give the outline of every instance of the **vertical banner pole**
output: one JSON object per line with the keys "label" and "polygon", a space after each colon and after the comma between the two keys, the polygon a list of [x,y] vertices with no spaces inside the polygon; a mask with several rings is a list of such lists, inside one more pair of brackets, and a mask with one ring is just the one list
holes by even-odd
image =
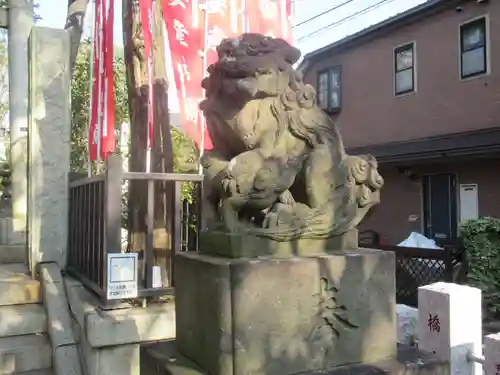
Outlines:
{"label": "vertical banner pole", "polygon": [[[90,51],[90,55],[89,76],[89,109],[88,113],[87,134],[90,134],[90,123],[92,120],[93,98],[93,92],[94,70],[94,48],[96,28],[95,25],[95,0],[94,0],[91,9],[91,36]],[[92,163],[90,155],[90,139],[87,143],[87,161],[88,177],[91,177],[92,173]]]}
{"label": "vertical banner pole", "polygon": [[[149,88],[148,92],[149,96],[148,101],[148,105],[152,108],[148,108],[148,113],[154,113],[154,105],[152,96],[154,88],[153,85],[154,64],[153,53],[154,44],[155,26],[155,21],[154,0],[151,1],[151,6],[148,12],[150,16],[149,20],[150,24],[151,41],[150,52],[150,57],[148,63]],[[153,137],[151,126],[155,125],[148,122],[147,132],[148,146],[146,156],[146,171],[147,173],[151,172],[152,154],[152,135]],[[153,121],[154,117],[152,115],[150,121]]]}
{"label": "vertical banner pole", "polygon": [[104,26],[103,17],[105,9],[105,0],[101,1],[101,8],[99,14],[100,21],[99,24],[100,26],[98,32],[99,33],[98,46],[97,50],[99,55],[99,65],[98,88],[98,100],[97,131],[98,136],[97,139],[97,173],[100,173],[101,154],[102,140],[101,141],[102,135],[103,109],[103,103],[102,82],[104,66],[103,65],[103,46],[103,32]]}
{"label": "vertical banner pole", "polygon": [[[203,169],[201,161],[204,154],[205,138],[205,127],[206,129],[205,119],[200,110],[198,113],[198,122],[201,129],[201,135],[199,155],[199,166],[198,171],[199,175],[203,175]],[[204,36],[203,59],[203,70],[202,77],[204,77],[206,73],[207,68],[208,42],[208,34],[209,10],[206,6],[205,10],[204,19],[205,17],[204,26]],[[202,93],[203,97],[205,94],[205,90],[203,90]]]}
{"label": "vertical banner pole", "polygon": [[143,30],[145,55],[146,55],[146,67],[148,78],[148,116],[146,136],[147,136],[146,147],[146,162],[145,169],[148,174],[151,170],[152,156],[152,151],[154,119],[153,92],[154,94],[153,81],[153,42],[154,26],[155,18],[154,20],[153,0],[139,0],[140,10],[140,17]]}

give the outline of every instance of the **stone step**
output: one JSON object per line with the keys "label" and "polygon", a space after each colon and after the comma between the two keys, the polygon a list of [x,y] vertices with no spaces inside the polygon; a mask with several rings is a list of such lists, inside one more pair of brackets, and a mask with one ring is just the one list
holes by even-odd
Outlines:
{"label": "stone step", "polygon": [[0,244],[7,244],[11,243],[13,231],[13,219],[10,217],[2,217],[4,218],[0,218]]}
{"label": "stone step", "polygon": [[47,332],[47,317],[45,309],[42,304],[29,304],[25,305],[0,306],[0,337],[18,336],[23,335],[37,334]]}
{"label": "stone step", "polygon": [[0,375],[15,374],[36,370],[50,369],[52,365],[52,351],[49,339],[44,335],[27,335],[23,336],[0,338]]}
{"label": "stone step", "polygon": [[0,264],[21,263],[27,263],[26,249],[25,245],[0,245]]}
{"label": "stone step", "polygon": [[27,265],[21,262],[15,262],[17,263],[5,264],[0,264],[0,275],[12,273],[28,275],[29,271]]}
{"label": "stone step", "polygon": [[25,244],[26,242],[27,235],[26,231],[14,231],[14,219],[11,217],[2,217],[0,220],[0,245],[12,245]]}
{"label": "stone step", "polygon": [[36,303],[41,303],[40,284],[37,280],[33,280],[28,274],[28,269],[26,265],[21,263],[15,263],[11,264],[0,264],[0,306]]}

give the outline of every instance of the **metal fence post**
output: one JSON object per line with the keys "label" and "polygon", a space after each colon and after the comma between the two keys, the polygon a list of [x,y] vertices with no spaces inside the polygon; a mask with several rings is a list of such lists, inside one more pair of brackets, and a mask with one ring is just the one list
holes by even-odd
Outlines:
{"label": "metal fence post", "polygon": [[199,252],[199,239],[200,233],[203,228],[203,207],[204,191],[203,180],[197,185],[196,190],[197,191],[196,198],[196,207],[197,211],[196,220],[196,245],[195,250]]}
{"label": "metal fence post", "polygon": [[445,270],[444,274],[445,278],[445,281],[449,282],[453,282],[453,275],[454,271],[453,260],[453,248],[447,247],[446,247],[442,250],[445,252],[445,256],[444,260]]}
{"label": "metal fence post", "polygon": [[147,197],[146,220],[146,232],[144,254],[146,285],[146,289],[153,288],[153,269],[155,257],[154,254],[155,250],[154,245],[154,224],[155,202],[155,181],[151,179],[152,180],[147,180]]}
{"label": "metal fence post", "polygon": [[107,276],[108,269],[107,254],[112,253],[121,253],[121,188],[123,173],[123,165],[121,156],[117,155],[110,155],[106,161],[105,178],[105,203],[104,226],[105,230],[103,251],[104,261],[104,289],[107,293]]}
{"label": "metal fence post", "polygon": [[174,202],[173,206],[172,235],[172,250],[170,256],[170,266],[171,282],[171,286],[175,286],[175,255],[182,251],[182,240],[181,235],[182,215],[181,188],[181,181],[174,181],[174,194],[173,198]]}

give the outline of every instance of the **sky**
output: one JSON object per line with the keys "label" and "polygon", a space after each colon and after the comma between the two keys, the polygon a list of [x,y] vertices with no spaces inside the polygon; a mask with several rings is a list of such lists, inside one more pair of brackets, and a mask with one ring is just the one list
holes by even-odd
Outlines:
{"label": "sky", "polygon": [[[304,23],[294,28],[294,44],[305,54],[327,45],[415,6],[427,0],[292,0],[294,10],[293,25]],[[38,25],[56,28],[64,28],[66,13],[65,0],[42,0],[40,5],[39,12],[42,19]],[[115,44],[122,45],[121,0],[116,0],[114,34]],[[177,95],[172,84],[169,96],[173,102],[169,104],[172,111],[178,110]],[[85,22],[86,33],[90,34],[91,13],[89,5]],[[304,22],[313,17],[334,7],[338,8],[308,22]],[[171,72],[169,82],[173,82]],[[332,23],[333,27],[326,27]]]}

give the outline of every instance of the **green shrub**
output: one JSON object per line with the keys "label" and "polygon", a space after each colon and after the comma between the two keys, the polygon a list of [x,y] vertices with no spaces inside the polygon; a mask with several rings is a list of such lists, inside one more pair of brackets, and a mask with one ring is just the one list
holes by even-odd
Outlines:
{"label": "green shrub", "polygon": [[500,316],[500,219],[489,217],[483,217],[478,219],[468,221],[462,224],[460,229],[460,233],[467,256],[469,267],[467,277],[468,284],[481,289],[483,294],[483,304],[485,316],[491,318]]}

